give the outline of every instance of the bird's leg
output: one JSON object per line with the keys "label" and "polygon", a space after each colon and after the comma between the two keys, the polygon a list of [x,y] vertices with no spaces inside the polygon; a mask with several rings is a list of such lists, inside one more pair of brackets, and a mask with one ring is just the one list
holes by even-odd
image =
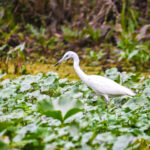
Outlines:
{"label": "bird's leg", "polygon": [[106,103],[106,107],[107,105],[108,107],[109,101],[108,95],[103,95]]}

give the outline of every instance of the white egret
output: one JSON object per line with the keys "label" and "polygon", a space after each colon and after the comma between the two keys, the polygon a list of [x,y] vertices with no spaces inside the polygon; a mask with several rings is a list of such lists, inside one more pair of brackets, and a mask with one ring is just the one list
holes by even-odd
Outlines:
{"label": "white egret", "polygon": [[61,63],[62,61],[67,60],[70,58],[73,58],[74,64],[73,62],[74,68],[75,70],[78,75],[83,82],[89,87],[99,96],[103,96],[107,105],[108,101],[109,103],[109,96],[113,96],[124,95],[133,96],[136,94],[133,91],[123,86],[108,78],[102,76],[96,75],[88,75],[83,72],[80,68],[79,63],[79,58],[77,54],[76,53],[72,51],[69,51],[64,54],[64,56],[55,64],[57,65]]}

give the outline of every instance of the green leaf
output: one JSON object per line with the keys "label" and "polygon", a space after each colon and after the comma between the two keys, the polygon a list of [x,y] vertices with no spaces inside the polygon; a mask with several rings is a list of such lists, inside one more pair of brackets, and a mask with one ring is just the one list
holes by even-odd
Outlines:
{"label": "green leaf", "polygon": [[25,126],[18,130],[17,130],[16,134],[17,132],[17,134],[13,139],[14,142],[18,142],[22,140],[26,135],[27,132],[29,132],[33,133],[37,131],[38,127],[36,124],[36,122],[32,124],[29,124]]}
{"label": "green leaf", "polygon": [[135,141],[135,139],[132,135],[128,134],[127,135],[123,135],[118,137],[117,140],[113,146],[112,150],[124,150],[128,147],[129,143]]}
{"label": "green leaf", "polygon": [[128,56],[129,61],[130,60],[136,55],[139,53],[139,50],[136,50],[132,51]]}
{"label": "green leaf", "polygon": [[51,117],[55,119],[60,120],[62,123],[63,121],[63,117],[61,111],[57,110],[59,111],[55,110],[52,110],[54,111],[48,111],[44,112],[44,113],[46,116]]}
{"label": "green leaf", "polygon": [[52,105],[52,100],[50,99],[43,99],[38,102],[37,109],[42,113],[49,117],[53,117],[52,118],[60,120],[62,123],[63,119],[62,114],[60,110],[55,110],[53,104]]}
{"label": "green leaf", "polygon": [[96,144],[102,142],[107,142],[112,144],[115,140],[116,139],[114,135],[109,132],[103,132],[105,133],[98,134],[94,140],[93,139],[93,144]]}
{"label": "green leaf", "polygon": [[8,150],[9,148],[7,144],[3,142],[3,140],[1,140],[2,139],[3,139],[3,136],[6,132],[6,130],[2,131],[4,132],[0,132],[0,143],[0,150]]}
{"label": "green leaf", "polygon": [[40,36],[40,32],[38,31],[36,27],[30,24],[27,24],[27,29],[36,36]]}
{"label": "green leaf", "polygon": [[1,139],[0,142],[0,150],[9,150],[9,148],[7,144],[5,144]]}
{"label": "green leaf", "polygon": [[37,109],[42,112],[46,112],[50,110],[50,111],[54,110],[53,103],[52,105],[52,100],[50,99],[43,99],[39,101],[37,105]]}
{"label": "green leaf", "polygon": [[83,95],[80,95],[74,88],[72,89],[71,90],[66,92],[65,94],[61,95],[59,99],[55,101],[53,101],[54,106],[56,110],[60,110],[61,111],[63,116],[65,116],[66,113],[70,110],[74,108],[81,108],[83,105],[80,100],[76,99],[81,96]]}
{"label": "green leaf", "polygon": [[5,88],[1,90],[0,91],[0,97],[3,98],[8,98],[15,93],[16,89],[11,88],[7,87],[9,88]]}
{"label": "green leaf", "polygon": [[77,108],[73,108],[71,109],[65,114],[64,119],[65,120],[71,116],[81,111],[81,109]]}

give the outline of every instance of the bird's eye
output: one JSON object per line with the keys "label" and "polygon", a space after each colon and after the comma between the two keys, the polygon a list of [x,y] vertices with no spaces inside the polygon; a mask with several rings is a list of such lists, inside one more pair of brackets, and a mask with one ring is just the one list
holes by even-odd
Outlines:
{"label": "bird's eye", "polygon": [[68,57],[70,56],[66,55],[66,59],[70,58]]}

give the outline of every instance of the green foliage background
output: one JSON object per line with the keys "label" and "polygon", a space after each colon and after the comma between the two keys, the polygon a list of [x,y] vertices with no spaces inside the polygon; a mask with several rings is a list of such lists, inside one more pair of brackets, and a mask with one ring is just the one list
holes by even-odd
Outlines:
{"label": "green foliage background", "polygon": [[[150,126],[149,122],[150,118],[149,112],[150,108],[150,97],[149,93],[150,85],[150,78],[146,79],[140,78],[140,74],[126,74],[124,71],[121,75],[115,67],[106,72],[105,76],[107,76],[127,86],[129,85],[139,93],[134,97],[129,98],[124,96],[111,99],[111,103],[106,110],[104,100],[92,95],[92,91],[86,87],[82,82],[68,82],[67,79],[60,79],[56,73],[48,73],[44,75],[40,73],[35,76],[31,75],[25,75],[13,80],[7,79],[0,83],[0,135],[1,143],[0,141],[1,148],[5,149],[5,150],[14,148],[21,149],[46,149],[44,150],[53,149],[108,149],[119,150],[142,149],[149,149],[148,147],[150,140],[150,134],[149,132]],[[139,84],[138,84],[134,82],[144,82]]]}

